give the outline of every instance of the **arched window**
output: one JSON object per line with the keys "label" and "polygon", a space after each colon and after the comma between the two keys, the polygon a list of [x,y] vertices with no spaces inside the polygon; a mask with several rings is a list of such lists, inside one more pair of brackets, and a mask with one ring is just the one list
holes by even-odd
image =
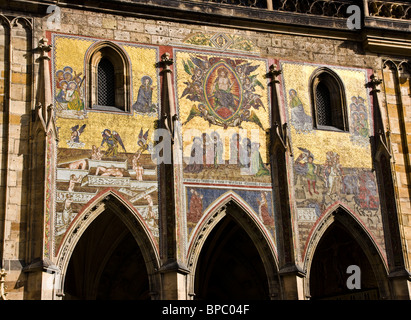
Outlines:
{"label": "arched window", "polygon": [[127,56],[120,47],[108,41],[104,41],[98,43],[89,49],[87,57],[88,63],[87,68],[88,90],[87,88],[88,98],[88,108],[94,110],[98,110],[120,112],[130,112],[130,68]]}
{"label": "arched window", "polygon": [[97,99],[98,100],[97,104],[100,106],[115,106],[115,74],[114,67],[110,60],[106,58],[102,58],[98,65],[98,70],[97,74],[98,82],[97,86],[98,90]]}
{"label": "arched window", "polygon": [[348,131],[348,123],[344,87],[342,82],[338,76],[331,70],[327,68],[321,68],[316,70],[312,76],[310,85],[311,89],[311,98],[313,109],[313,115],[314,125],[317,129],[332,130],[337,130]]}

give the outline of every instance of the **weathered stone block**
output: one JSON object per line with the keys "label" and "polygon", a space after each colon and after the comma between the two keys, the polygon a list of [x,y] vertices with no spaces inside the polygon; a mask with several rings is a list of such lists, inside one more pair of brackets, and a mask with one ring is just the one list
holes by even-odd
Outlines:
{"label": "weathered stone block", "polygon": [[[13,50],[16,50],[27,51],[28,49],[29,44],[26,38],[25,37],[21,37],[13,36],[11,41],[13,46]],[[24,36],[26,36],[25,34]]]}
{"label": "weathered stone block", "polygon": [[152,42],[153,44],[164,45],[168,45],[172,42],[172,38],[168,37],[160,36],[153,35],[152,38]]}
{"label": "weathered stone block", "polygon": [[103,21],[102,17],[98,16],[87,15],[87,18],[85,19],[90,27],[102,27],[103,23]]}
{"label": "weathered stone block", "polygon": [[102,21],[102,26],[103,28],[112,29],[116,29],[117,23],[116,19],[114,18],[103,18]]}
{"label": "weathered stone block", "polygon": [[169,27],[169,36],[175,38],[186,38],[191,32],[191,30],[186,28],[179,28]]}
{"label": "weathered stone block", "polygon": [[117,23],[117,29],[121,30],[137,32],[143,32],[144,30],[144,25],[143,23],[129,20],[118,20]]}
{"label": "weathered stone block", "polygon": [[12,75],[11,80],[12,78],[12,83],[19,84],[27,85],[29,83],[29,79],[30,79],[29,75],[25,73],[21,73],[13,72]]}
{"label": "weathered stone block", "polygon": [[127,31],[121,31],[115,30],[114,33],[114,39],[117,40],[129,41],[130,39],[130,33]]}
{"label": "weathered stone block", "polygon": [[157,25],[146,24],[145,27],[145,32],[149,33],[147,34],[156,35],[167,36],[168,34],[168,28],[167,26]]}
{"label": "weathered stone block", "polygon": [[139,43],[151,43],[151,35],[150,35],[143,33],[136,33],[132,32],[131,34],[130,32],[130,41],[136,42]]}

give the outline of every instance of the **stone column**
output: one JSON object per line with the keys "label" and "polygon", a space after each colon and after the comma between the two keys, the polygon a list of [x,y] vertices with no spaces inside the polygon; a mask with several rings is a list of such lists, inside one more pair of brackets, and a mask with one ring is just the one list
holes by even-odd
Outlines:
{"label": "stone column", "polygon": [[171,142],[170,155],[164,155],[166,162],[158,163],[160,184],[160,195],[159,212],[161,227],[161,253],[162,265],[159,271],[162,275],[162,299],[171,300],[187,300],[187,275],[189,271],[184,262],[184,256],[180,249],[181,236],[177,230],[181,230],[181,212],[180,208],[181,204],[180,198],[182,192],[176,192],[176,189],[181,190],[181,178],[182,174],[181,167],[181,132],[179,132],[179,121],[177,117],[176,109],[173,96],[172,83],[172,72],[170,66],[174,63],[167,51],[161,58],[159,65],[162,69],[161,73],[162,79],[162,110],[158,128],[165,130]]}
{"label": "stone column", "polygon": [[363,0],[363,5],[364,17],[370,16],[369,15],[368,0]]}
{"label": "stone column", "polygon": [[[402,231],[401,214],[401,207],[398,200],[398,184],[396,181],[394,161],[390,140],[387,134],[381,112],[378,93],[381,91],[376,88],[383,82],[373,74],[367,86],[371,88],[371,93],[373,98],[374,110],[374,132],[371,138],[371,144],[377,180],[381,206],[381,212],[383,221],[389,273],[389,277],[391,284],[391,298],[397,300],[402,299],[411,300],[411,275],[407,267],[407,256],[406,247],[403,242],[407,241],[406,240]],[[393,65],[393,75],[397,80],[393,82],[397,89],[398,107],[402,108],[401,97],[398,86],[399,84],[398,80],[397,67]],[[401,118],[397,120],[403,121]]]}
{"label": "stone column", "polygon": [[292,176],[292,154],[290,148],[287,125],[283,119],[278,99],[278,89],[277,87],[279,82],[276,78],[281,74],[281,71],[276,69],[272,64],[268,75],[271,79],[270,83],[272,94],[272,125],[270,135],[270,150],[272,174],[274,200],[279,228],[279,234],[280,240],[278,245],[279,261],[279,272],[283,286],[282,298],[287,300],[304,299],[303,288],[303,281],[304,273],[298,264],[299,254],[298,249],[294,244],[294,238],[298,237],[298,234],[294,211],[295,205],[292,198],[293,193]]}
{"label": "stone column", "polygon": [[54,118],[49,67],[49,58],[48,54],[51,50],[51,46],[47,44],[47,39],[41,39],[37,48],[39,68],[37,86],[35,118],[31,128],[31,142],[30,187],[28,241],[29,246],[27,256],[28,265],[22,270],[27,274],[26,299],[52,299],[54,295],[54,289],[55,277],[59,272],[58,268],[52,263],[52,235],[53,203],[55,180],[55,166],[57,135]]}

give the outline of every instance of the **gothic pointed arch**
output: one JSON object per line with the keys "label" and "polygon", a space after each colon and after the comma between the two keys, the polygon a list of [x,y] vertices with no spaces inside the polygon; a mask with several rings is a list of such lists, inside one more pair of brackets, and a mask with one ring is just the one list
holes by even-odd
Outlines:
{"label": "gothic pointed arch", "polygon": [[[65,277],[68,271],[70,261],[76,248],[86,233],[97,233],[98,223],[103,225],[98,232],[101,238],[106,237],[112,230],[116,230],[111,241],[111,245],[108,245],[105,253],[99,261],[102,266],[108,265],[110,257],[115,250],[123,250],[123,254],[127,251],[120,246],[125,243],[132,243],[128,250],[130,254],[134,254],[137,250],[144,265],[142,269],[146,272],[148,279],[148,293],[152,299],[158,299],[160,292],[160,279],[157,271],[160,265],[159,253],[157,245],[148,227],[138,212],[128,203],[113,189],[107,189],[99,194],[93,199],[86,206],[75,218],[68,229],[59,249],[57,256],[57,264],[61,272],[61,287],[64,292]],[[98,296],[97,288],[91,288],[89,291],[93,293],[93,297]],[[103,271],[101,267],[96,269],[97,276],[102,276]],[[94,244],[93,249],[99,247]]]}
{"label": "gothic pointed arch", "polygon": [[198,271],[198,267],[202,262],[200,257],[205,249],[207,242],[212,241],[216,234],[223,234],[230,228],[224,229],[228,225],[233,226],[242,233],[242,237],[247,237],[248,242],[252,244],[262,264],[262,269],[265,274],[267,285],[267,294],[265,298],[274,299],[281,299],[281,291],[280,282],[278,274],[278,259],[274,243],[268,231],[250,206],[238,195],[232,191],[228,191],[213,202],[205,212],[202,218],[193,232],[189,245],[187,257],[188,267],[191,271],[188,290],[189,294],[195,296],[196,271]]}
{"label": "gothic pointed arch", "polygon": [[[308,239],[303,259],[303,267],[306,274],[304,289],[306,297],[312,299],[335,298],[342,299],[346,298],[353,299],[350,295],[353,291],[348,291],[345,282],[348,278],[347,269],[348,265],[353,265],[360,264],[362,275],[367,281],[366,287],[372,291],[366,293],[370,299],[386,299],[390,296],[387,278],[388,272],[387,263],[385,255],[363,223],[347,208],[341,204],[337,204],[327,210],[313,228]],[[325,261],[319,262],[319,255],[327,256],[328,261],[333,261],[328,268],[335,275],[334,282],[327,282],[326,276],[316,269],[320,265],[324,270],[328,269]],[[313,288],[321,281],[322,289]],[[315,273],[319,274],[323,274],[323,278],[317,276],[313,281]],[[328,291],[321,290],[328,287]],[[360,295],[360,300],[365,298]],[[324,253],[327,249],[329,253]],[[329,289],[334,285],[333,289]]]}

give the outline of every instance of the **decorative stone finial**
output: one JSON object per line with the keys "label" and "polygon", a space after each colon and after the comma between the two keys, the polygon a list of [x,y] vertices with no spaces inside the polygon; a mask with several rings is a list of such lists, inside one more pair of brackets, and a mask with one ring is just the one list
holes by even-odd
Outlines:
{"label": "decorative stone finial", "polygon": [[37,48],[40,53],[40,58],[43,57],[48,57],[46,53],[50,51],[51,51],[52,46],[50,45],[48,45],[48,39],[44,38],[41,38],[39,41],[38,48]]}
{"label": "decorative stone finial", "polygon": [[161,60],[157,65],[160,67],[165,69],[163,70],[170,70],[169,66],[171,66],[174,62],[173,63],[173,59],[170,58],[170,53],[166,52],[161,56]]}
{"label": "decorative stone finial", "polygon": [[377,77],[375,73],[373,73],[370,77],[370,83],[369,81],[366,85],[366,87],[371,88],[373,92],[380,92],[380,90],[376,88],[382,83],[382,80]]}
{"label": "decorative stone finial", "polygon": [[278,70],[278,65],[276,64],[274,65],[270,65],[268,74],[266,75],[273,81],[275,81],[275,78],[279,76],[282,72],[279,68]]}

